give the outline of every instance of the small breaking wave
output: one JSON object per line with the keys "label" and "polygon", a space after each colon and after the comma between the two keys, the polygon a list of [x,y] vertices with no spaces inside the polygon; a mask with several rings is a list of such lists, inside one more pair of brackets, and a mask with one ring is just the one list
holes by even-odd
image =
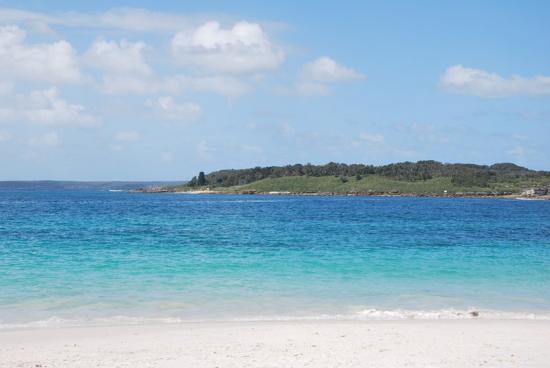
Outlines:
{"label": "small breaking wave", "polygon": [[0,322],[0,329],[22,329],[66,327],[91,326],[134,325],[159,324],[173,324],[195,322],[240,322],[285,321],[388,321],[411,320],[464,320],[471,319],[494,320],[550,320],[550,312],[541,313],[527,312],[517,312],[475,309],[461,310],[453,309],[431,310],[411,310],[403,309],[385,310],[370,308],[347,314],[290,315],[271,315],[249,316],[230,318],[205,318],[199,319],[195,318],[189,319],[174,317],[142,317],[118,316],[95,318],[86,320],[76,319],[66,319],[55,316],[44,320],[16,323]]}
{"label": "small breaking wave", "polygon": [[238,321],[296,321],[335,320],[339,321],[354,320],[363,321],[390,320],[450,320],[473,319],[504,320],[550,320],[550,313],[516,312],[476,309],[461,310],[453,309],[431,310],[411,310],[403,309],[385,310],[370,308],[361,310],[357,312],[346,314],[325,314],[305,316],[262,316],[250,318],[236,318],[231,320]]}
{"label": "small breaking wave", "polygon": [[101,326],[124,325],[161,324],[170,324],[188,322],[192,321],[178,318],[166,317],[151,318],[147,317],[139,317],[119,316],[105,317],[89,319],[67,319],[54,316],[49,318],[41,320],[26,322],[16,322],[14,323],[0,322],[0,329],[23,329],[46,328],[74,327],[85,326]]}
{"label": "small breaking wave", "polygon": [[521,320],[528,319],[550,319],[550,313],[513,312],[505,311],[488,310],[471,308],[467,310],[448,309],[436,310],[409,310],[403,309],[389,310],[367,309],[358,312],[359,319],[376,320],[396,320],[411,319],[428,320],[451,319],[507,319],[517,319]]}

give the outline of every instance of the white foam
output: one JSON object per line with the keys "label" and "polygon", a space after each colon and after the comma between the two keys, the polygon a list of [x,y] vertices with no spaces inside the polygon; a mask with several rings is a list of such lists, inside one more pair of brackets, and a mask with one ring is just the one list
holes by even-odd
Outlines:
{"label": "white foam", "polygon": [[434,310],[409,310],[405,309],[385,310],[372,309],[361,310],[358,314],[359,319],[388,320],[417,319],[423,320],[444,319],[518,319],[522,320],[527,319],[550,319],[550,314],[546,313],[518,312],[489,310],[483,309],[471,308],[467,310],[448,309]]}
{"label": "white foam", "polygon": [[465,310],[450,309],[432,310],[410,310],[404,309],[384,310],[373,308],[368,308],[353,313],[345,314],[292,315],[271,315],[249,316],[229,318],[196,318],[188,319],[173,317],[144,317],[122,316],[102,317],[85,320],[73,319],[66,319],[55,316],[42,320],[20,323],[4,323],[0,321],[0,329],[17,329],[40,328],[86,326],[125,325],[156,324],[171,324],[188,322],[231,321],[251,322],[258,321],[337,321],[358,320],[362,321],[377,320],[449,320],[472,319],[507,320],[550,320],[550,311],[542,313],[501,311],[472,308]]}
{"label": "white foam", "polygon": [[55,316],[46,319],[28,322],[10,323],[6,323],[0,322],[0,329],[16,329],[66,327],[86,326],[123,325],[157,324],[171,324],[176,323],[189,322],[189,320],[179,319],[181,318],[165,317],[154,318],[144,317],[116,316],[95,318],[91,319],[68,319]]}

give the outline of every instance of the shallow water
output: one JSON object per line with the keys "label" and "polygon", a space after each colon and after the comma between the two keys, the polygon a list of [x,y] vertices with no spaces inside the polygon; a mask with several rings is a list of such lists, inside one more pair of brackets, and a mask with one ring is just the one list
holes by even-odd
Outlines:
{"label": "shallow water", "polygon": [[168,321],[214,319],[387,318],[470,318],[468,311],[480,311],[480,317],[547,318],[550,314],[550,202],[495,199],[329,197],[144,194],[121,192],[72,190],[34,191],[3,188],[0,192],[0,325],[6,326],[145,321],[149,320]]}

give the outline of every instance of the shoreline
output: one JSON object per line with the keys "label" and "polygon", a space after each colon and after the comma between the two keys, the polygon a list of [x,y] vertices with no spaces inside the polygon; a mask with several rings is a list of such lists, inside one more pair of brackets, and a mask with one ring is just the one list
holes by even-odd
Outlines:
{"label": "shoreline", "polygon": [[550,339],[550,321],[508,320],[472,320],[334,321],[208,322],[188,322],[176,324],[145,324],[141,325],[70,327],[0,331],[0,367],[145,367],[337,367],[371,366],[376,367],[471,367],[475,366],[506,367],[544,367],[550,359],[547,343]]}
{"label": "shoreline", "polygon": [[496,310],[480,308],[457,309],[451,308],[418,310],[412,309],[385,309],[366,308],[354,313],[342,314],[338,313],[328,314],[324,313],[307,315],[280,315],[272,314],[252,316],[217,317],[213,316],[193,317],[157,316],[157,317],[113,315],[109,317],[100,317],[83,319],[73,318],[69,319],[55,316],[39,320],[22,322],[0,323],[0,331],[8,331],[42,329],[105,327],[149,325],[176,325],[189,323],[193,324],[198,323],[270,323],[279,322],[296,323],[333,322],[352,323],[413,321],[467,321],[471,320],[486,321],[550,321],[550,311],[530,311]]}
{"label": "shoreline", "polygon": [[537,201],[538,200],[550,200],[550,195],[530,196],[523,196],[520,194],[502,194],[494,192],[478,193],[449,193],[445,194],[429,193],[403,193],[381,192],[306,192],[276,191],[261,192],[257,191],[239,191],[231,192],[211,190],[187,190],[183,191],[162,189],[140,189],[138,190],[131,190],[130,192],[151,194],[156,193],[186,194],[201,195],[254,195],[277,196],[320,196],[329,197],[333,196],[342,197],[378,197],[383,198],[387,197],[426,198],[491,198],[506,199],[529,200]]}

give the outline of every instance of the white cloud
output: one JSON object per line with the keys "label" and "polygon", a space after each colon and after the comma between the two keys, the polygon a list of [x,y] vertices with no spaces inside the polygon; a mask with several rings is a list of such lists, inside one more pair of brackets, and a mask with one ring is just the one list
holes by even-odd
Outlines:
{"label": "white cloud", "polygon": [[93,126],[98,123],[97,119],[93,116],[85,113],[85,109],[82,105],[76,104],[70,104],[60,97],[57,88],[52,88],[45,90],[32,92],[28,95],[18,95],[13,103],[8,104],[8,107],[0,107],[0,120],[21,120],[40,123],[47,125],[66,125]]}
{"label": "white cloud", "polygon": [[114,8],[107,11],[98,13],[72,13],[72,20],[65,21],[70,25],[91,27],[92,28],[109,28],[143,32],[158,31],[168,32],[177,30],[189,25],[192,21],[192,17],[168,13],[158,12],[145,9],[133,8]]}
{"label": "white cloud", "polygon": [[29,30],[32,32],[44,35],[52,36],[56,35],[56,32],[50,28],[48,24],[44,21],[40,20],[36,20],[34,21],[29,21],[26,23]]}
{"label": "white cloud", "polygon": [[544,76],[540,75],[529,78],[515,75],[509,78],[505,78],[495,73],[491,73],[483,70],[463,67],[462,65],[455,65],[447,69],[440,79],[440,87],[445,90],[451,92],[482,97],[505,97],[517,95],[541,95],[550,94],[550,76]]}
{"label": "white cloud", "polygon": [[25,22],[39,22],[45,24],[60,25],[74,27],[80,27],[98,29],[115,29],[142,32],[175,32],[184,28],[188,28],[204,20],[204,17],[199,15],[185,15],[153,11],[145,9],[133,8],[115,8],[102,12],[60,12],[47,14],[10,8],[0,8],[0,22],[6,23]]}
{"label": "white cloud", "polygon": [[9,132],[0,130],[0,143],[2,142],[6,142],[10,140],[11,140],[12,136]]}
{"label": "white cloud", "polygon": [[136,131],[121,131],[116,133],[115,138],[117,141],[122,142],[134,142],[139,140],[140,136],[138,132]]}
{"label": "white cloud", "polygon": [[306,81],[325,82],[341,82],[366,79],[364,75],[352,69],[339,64],[329,57],[323,56],[303,66],[301,72],[301,78]]}
{"label": "white cloud", "polygon": [[295,87],[297,93],[304,96],[327,95],[330,91],[328,84],[331,83],[357,81],[366,79],[364,75],[352,69],[338,63],[329,57],[324,56],[304,65],[301,69],[298,82]]}
{"label": "white cloud", "polygon": [[226,73],[251,73],[275,69],[284,61],[284,52],[272,44],[267,35],[259,24],[242,21],[235,24],[230,28],[224,29],[217,21],[210,21],[193,30],[179,32],[172,38],[172,51],[176,58],[183,63],[193,65],[203,69]]}
{"label": "white cloud", "polygon": [[102,79],[101,91],[107,94],[125,94],[130,93],[145,94],[154,93],[160,90],[168,89],[170,86],[167,81],[155,76],[152,69],[145,59],[144,52],[147,46],[142,42],[129,42],[123,39],[119,42],[103,40],[96,40],[84,55],[83,59],[87,65],[101,69],[105,72]]}
{"label": "white cloud", "polygon": [[148,100],[146,105],[154,109],[161,116],[167,119],[173,120],[192,121],[199,119],[202,114],[202,107],[196,103],[192,102],[176,103],[172,97],[168,96],[162,96],[152,100]]}
{"label": "white cloud", "polygon": [[29,120],[49,124],[65,124],[88,125],[94,125],[97,121],[94,117],[85,113],[85,108],[81,105],[68,103],[60,97],[56,88],[52,88],[42,91],[35,91],[30,94],[29,98],[25,99],[24,104],[30,107],[26,110],[21,110],[22,114]]}
{"label": "white cloud", "polygon": [[9,79],[18,79],[43,82],[62,83],[73,83],[81,80],[81,74],[78,68],[74,51],[71,45],[65,41],[28,45],[24,43],[26,35],[25,31],[16,26],[2,26],[0,29],[0,78]]}
{"label": "white cloud", "polygon": [[37,137],[30,138],[28,142],[29,145],[35,147],[55,147],[60,145],[61,144],[61,140],[56,132],[49,132]]}
{"label": "white cloud", "polygon": [[149,75],[152,71],[150,67],[147,63],[143,54],[146,44],[142,42],[129,42],[123,39],[119,42],[103,40],[96,40],[85,54],[84,59],[87,64],[104,70],[110,73],[123,74],[128,74]]}
{"label": "white cloud", "polygon": [[142,42],[130,42],[124,39],[119,42],[103,40],[96,40],[84,55],[83,60],[87,65],[101,69],[105,72],[102,79],[101,91],[108,94],[120,94],[135,93],[142,94],[155,93],[156,91],[165,89],[169,87],[163,80],[154,75],[152,69],[145,59],[144,52],[147,46]]}

